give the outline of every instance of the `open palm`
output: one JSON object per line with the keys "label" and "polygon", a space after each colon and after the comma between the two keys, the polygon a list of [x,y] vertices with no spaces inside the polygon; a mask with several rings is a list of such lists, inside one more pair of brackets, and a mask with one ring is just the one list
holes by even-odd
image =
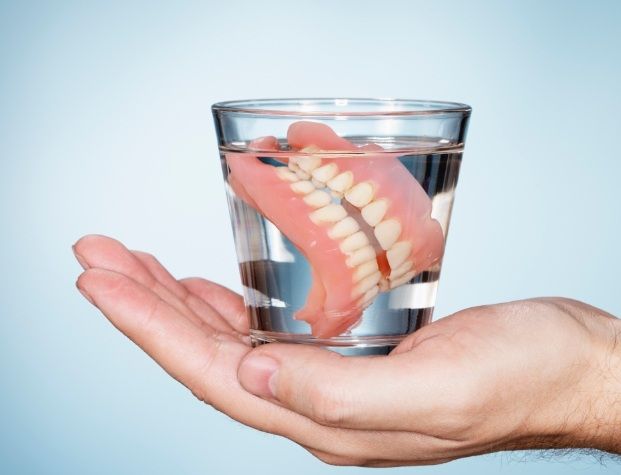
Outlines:
{"label": "open palm", "polygon": [[587,421],[599,417],[598,406],[590,405],[591,419],[584,419],[584,397],[594,386],[606,388],[596,376],[604,371],[609,353],[601,351],[606,345],[592,342],[605,342],[617,330],[617,320],[590,306],[563,299],[541,299],[468,309],[431,324],[407,338],[387,357],[347,358],[331,352],[307,346],[272,344],[252,349],[248,335],[248,322],[241,296],[213,282],[198,278],[175,280],[152,255],[126,249],[120,242],[101,236],[86,236],[76,243],[74,251],[84,270],[77,283],[79,289],[111,322],[201,400],[242,423],[293,440],[324,461],[335,464],[382,466],[438,463],[463,456],[511,448],[566,446],[593,446],[613,450],[597,438]]}

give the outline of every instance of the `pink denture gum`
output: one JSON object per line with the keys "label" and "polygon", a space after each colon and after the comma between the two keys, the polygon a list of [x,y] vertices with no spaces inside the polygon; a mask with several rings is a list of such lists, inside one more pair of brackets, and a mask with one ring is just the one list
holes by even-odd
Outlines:
{"label": "pink denture gum", "polygon": [[[227,153],[226,159],[230,171],[229,182],[235,193],[269,220],[292,242],[307,259],[312,269],[312,284],[304,307],[296,312],[295,317],[310,323],[314,337],[327,338],[343,334],[359,321],[365,308],[370,305],[380,292],[388,291],[407,283],[416,275],[438,263],[443,255],[444,237],[440,224],[431,217],[431,200],[418,182],[398,159],[396,155],[375,144],[358,146],[339,136],[328,125],[300,120],[289,127],[287,137],[291,155],[283,159],[283,166],[268,165],[249,153]],[[249,148],[264,151],[280,151],[280,146],[275,137],[262,137],[250,143]],[[336,158],[335,152],[345,152]]]}

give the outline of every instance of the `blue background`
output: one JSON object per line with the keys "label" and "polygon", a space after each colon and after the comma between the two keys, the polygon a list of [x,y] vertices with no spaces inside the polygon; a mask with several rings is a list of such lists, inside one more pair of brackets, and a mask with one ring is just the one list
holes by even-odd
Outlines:
{"label": "blue background", "polygon": [[[240,290],[209,105],[215,101],[239,98],[297,96],[385,96],[463,101],[474,108],[454,212],[437,309],[438,316],[472,305],[543,295],[571,295],[621,316],[618,269],[621,262],[619,177],[621,3],[616,1],[424,2],[375,1],[226,2],[13,2],[0,4],[0,362],[0,473],[124,474],[129,473],[224,473],[289,474],[360,473],[367,469],[327,467],[289,441],[246,428],[202,404],[122,336],[79,295],[73,284],[80,271],[69,247],[82,234],[97,232],[115,236],[131,247],[154,252],[177,276],[202,275]],[[491,474],[615,473],[621,466],[611,459],[605,467],[587,455],[561,458],[519,453],[475,457],[436,467],[394,469],[394,473]]]}

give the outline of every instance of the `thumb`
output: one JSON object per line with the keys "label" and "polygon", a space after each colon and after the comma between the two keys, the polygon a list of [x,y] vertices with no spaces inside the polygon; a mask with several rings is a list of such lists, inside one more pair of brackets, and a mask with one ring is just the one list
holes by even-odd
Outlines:
{"label": "thumb", "polygon": [[311,346],[270,343],[254,349],[243,359],[238,370],[239,381],[246,390],[262,398],[267,399],[326,426],[357,429],[394,430],[407,428],[407,422],[423,413],[428,407],[429,392],[423,397],[427,384],[412,384],[417,378],[415,367],[412,363],[411,353],[382,357],[344,357],[336,353]]}

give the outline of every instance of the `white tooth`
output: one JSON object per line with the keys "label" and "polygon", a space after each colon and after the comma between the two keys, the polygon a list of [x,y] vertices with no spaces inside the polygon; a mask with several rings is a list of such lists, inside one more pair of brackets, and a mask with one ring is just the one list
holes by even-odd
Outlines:
{"label": "white tooth", "polygon": [[295,193],[307,195],[306,194],[313,192],[315,188],[310,181],[302,180],[291,184],[290,187]]}
{"label": "white tooth", "polygon": [[276,172],[279,177],[280,178],[285,181],[292,182],[297,182],[298,180],[297,175],[287,168],[283,167],[276,167]]}
{"label": "white tooth", "polygon": [[335,204],[329,204],[322,208],[316,210],[309,214],[310,218],[314,223],[318,225],[324,223],[333,223],[337,222],[341,220],[347,216],[347,212],[341,205]]}
{"label": "white tooth", "polygon": [[310,155],[312,156],[304,156],[298,158],[298,166],[307,173],[311,173],[315,169],[320,166],[322,161],[320,157]]}
{"label": "white tooth", "polygon": [[397,268],[392,270],[389,276],[389,280],[394,280],[400,277],[410,270],[412,268],[413,264],[412,260],[408,260],[405,262]]}
{"label": "white tooth", "polygon": [[317,180],[313,178],[312,177],[311,181],[313,185],[317,188],[322,188],[326,185],[324,183],[320,182]]}
{"label": "white tooth", "polygon": [[298,169],[295,170],[296,175],[302,180],[309,180],[310,178],[310,174],[309,174],[298,168]]}
{"label": "white tooth", "polygon": [[391,269],[395,269],[399,267],[407,258],[410,254],[411,250],[411,243],[408,241],[402,241],[393,245],[386,253],[387,259]]}
{"label": "white tooth", "polygon": [[363,278],[373,273],[378,270],[377,260],[374,259],[366,262],[357,267],[354,272],[353,277],[353,282],[355,283],[359,281]]}
{"label": "white tooth", "polygon": [[346,265],[351,268],[355,267],[363,263],[376,258],[376,254],[374,249],[369,245],[368,245],[353,252],[346,260]]}
{"label": "white tooth", "polygon": [[320,148],[314,145],[310,145],[300,150],[300,152],[307,153],[315,153],[320,151]]}
{"label": "white tooth", "polygon": [[362,208],[361,212],[362,216],[365,220],[370,226],[375,226],[382,221],[387,211],[388,205],[388,201],[385,199],[382,199],[373,201]]}
{"label": "white tooth", "polygon": [[344,193],[352,186],[354,178],[352,171],[346,171],[336,176],[327,182],[328,187],[334,191],[340,193]]}
{"label": "white tooth", "polygon": [[343,194],[338,192],[332,191],[330,192],[333,197],[337,199],[342,199]]}
{"label": "white tooth", "polygon": [[334,163],[329,163],[313,170],[312,175],[314,179],[324,184],[337,175],[338,171],[338,166]]}
{"label": "white tooth", "polygon": [[347,217],[335,224],[328,232],[328,236],[332,239],[341,239],[350,235],[354,233],[359,230],[359,226],[356,220],[352,216],[347,216]]}
{"label": "white tooth", "polygon": [[365,307],[369,305],[378,294],[379,290],[378,286],[374,286],[363,295],[359,300],[358,305]]}
{"label": "white tooth", "polygon": [[368,291],[373,287],[377,287],[377,285],[381,277],[381,273],[377,270],[376,272],[367,276],[360,281],[356,286],[353,291],[353,296],[356,297],[361,295]]}
{"label": "white tooth", "polygon": [[374,229],[374,233],[377,240],[381,246],[385,250],[390,249],[400,236],[401,232],[401,225],[399,221],[393,218],[383,221],[377,225]]}
{"label": "white tooth", "polygon": [[300,169],[298,165],[298,158],[296,157],[290,157],[288,163],[288,168],[293,172],[297,173]]}
{"label": "white tooth", "polygon": [[354,251],[370,243],[369,242],[364,231],[358,231],[345,239],[341,242],[340,247],[341,251],[345,253],[349,253]]}
{"label": "white tooth", "polygon": [[305,202],[310,206],[317,208],[323,207],[327,205],[331,202],[331,197],[327,192],[320,190],[314,190],[303,198]]}
{"label": "white tooth", "polygon": [[345,193],[345,198],[353,205],[357,207],[361,208],[368,204],[372,200],[374,196],[374,189],[373,185],[369,182],[363,182],[355,185]]}
{"label": "white tooth", "polygon": [[391,288],[395,288],[404,284],[408,282],[415,276],[416,272],[415,271],[411,271],[407,273],[400,277],[395,280],[391,281]]}

